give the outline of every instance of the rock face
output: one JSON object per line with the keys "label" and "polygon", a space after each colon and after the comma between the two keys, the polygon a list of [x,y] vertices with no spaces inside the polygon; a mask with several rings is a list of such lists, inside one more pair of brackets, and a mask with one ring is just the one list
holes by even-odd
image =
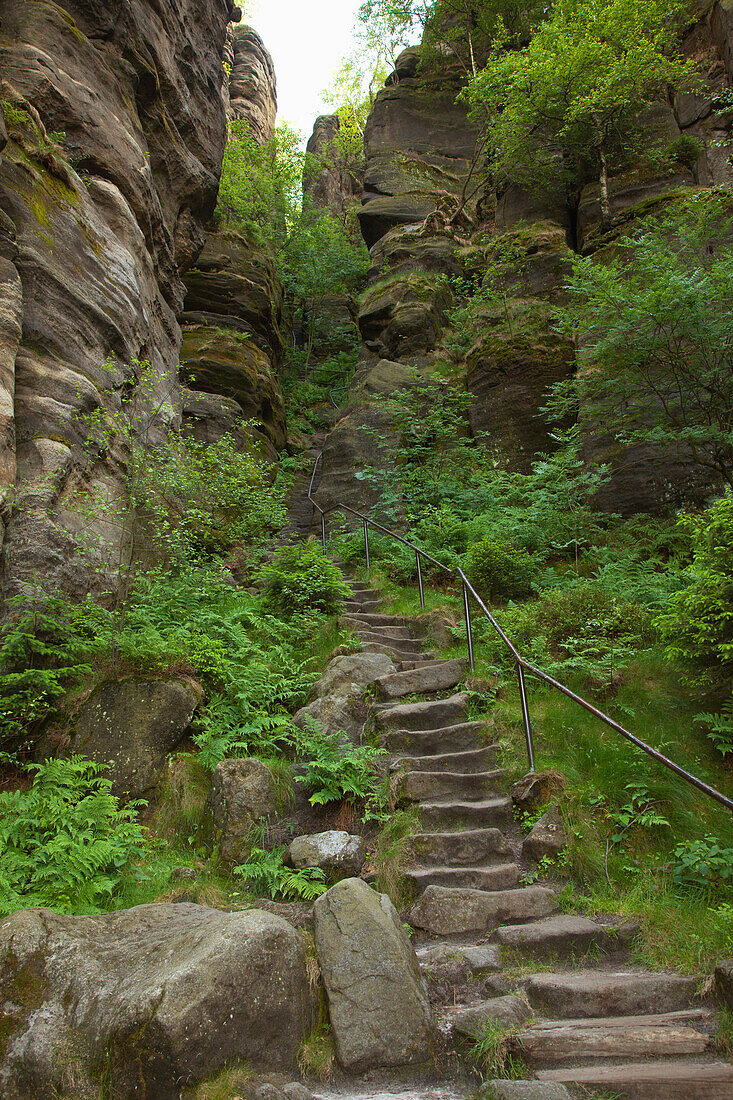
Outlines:
{"label": "rock face", "polygon": [[101,407],[113,410],[133,376],[132,359],[150,360],[164,408],[160,424],[176,424],[181,410],[174,393],[180,334],[176,318],[185,294],[180,275],[202,249],[203,227],[214,207],[225,137],[221,58],[230,7],[230,0],[181,0],[173,14],[141,0],[116,0],[101,6],[91,0],[67,0],[61,5],[4,1],[0,6],[3,30],[0,52],[4,100],[14,105],[0,169],[1,304],[0,407],[2,422],[0,470],[7,486],[13,479],[34,492],[31,506],[17,507],[6,530],[5,584],[15,590],[36,571],[46,584],[85,592],[90,581],[77,566],[67,569],[76,521],[63,505],[80,481],[113,494],[119,473],[113,458],[102,453],[92,460],[81,447],[84,430],[77,417]]}
{"label": "rock face", "polygon": [[434,1039],[433,1023],[416,956],[396,911],[386,895],[377,894],[359,879],[348,879],[340,883],[319,898],[315,905],[315,940],[327,995],[338,1060],[344,1070],[358,1072],[373,1068],[424,1063],[430,1058]]}
{"label": "rock face", "polygon": [[237,864],[246,860],[250,846],[247,835],[252,826],[261,820],[276,817],[278,806],[274,781],[271,771],[261,761],[254,759],[228,759],[218,764],[213,774],[211,789],[207,805],[207,813],[213,826],[213,840],[221,860],[227,864]]}
{"label": "rock face", "polygon": [[102,684],[83,706],[77,717],[72,742],[72,750],[100,763],[109,765],[114,794],[126,798],[138,798],[149,794],[157,783],[167,754],[173,752],[182,740],[203,697],[203,689],[193,680],[129,680]]}
{"label": "rock face", "polygon": [[304,190],[315,206],[329,210],[338,216],[360,199],[363,192],[363,167],[340,151],[335,141],[341,128],[338,114],[320,116],[316,120],[313,132],[307,144],[307,153],[309,157],[304,180]]}
{"label": "rock face", "polygon": [[389,657],[380,653],[359,653],[333,658],[312,690],[312,700],[294,715],[294,723],[302,729],[308,719],[318,722],[327,734],[342,732],[354,743],[358,742],[367,716],[367,708],[363,701],[364,689],[382,676],[395,671],[395,665]]}
{"label": "rock face", "polygon": [[253,136],[260,145],[266,142],[273,136],[277,113],[276,79],[273,61],[259,35],[250,26],[238,25],[228,32],[223,62],[230,67],[227,85],[229,119],[246,121]]}
{"label": "rock face", "polygon": [[524,857],[533,860],[538,861],[546,857],[553,858],[557,856],[567,843],[567,836],[561,814],[558,807],[554,806],[544,814],[536,823],[522,844],[522,852]]}
{"label": "rock face", "polygon": [[303,940],[293,927],[278,917],[255,910],[231,914],[183,903],[150,905],[96,917],[64,917],[47,910],[23,910],[0,922],[0,983],[6,1014],[1,1041],[0,1098],[8,1100],[32,1096],[42,1100],[69,1094],[71,1081],[79,1094],[91,1095],[102,1066],[107,1087],[119,1100],[146,1095],[161,1100],[176,1100],[182,1087],[193,1085],[237,1058],[270,1068],[293,1068],[298,1045],[313,1023],[313,1004],[306,974]]}
{"label": "rock face", "polygon": [[345,832],[333,830],[313,835],[297,837],[291,842],[288,852],[290,861],[295,868],[321,868],[334,877],[343,878],[357,875],[363,866],[366,855],[366,848],[362,838]]}

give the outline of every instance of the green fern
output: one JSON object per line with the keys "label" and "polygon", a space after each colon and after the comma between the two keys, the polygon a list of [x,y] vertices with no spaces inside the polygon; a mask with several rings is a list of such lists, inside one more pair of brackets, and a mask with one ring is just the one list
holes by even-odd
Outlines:
{"label": "green fern", "polygon": [[285,846],[267,850],[257,846],[253,848],[245,864],[235,868],[233,873],[243,880],[255,894],[277,899],[312,901],[327,889],[324,871],[319,868],[308,868],[300,870],[291,869],[284,864]]}
{"label": "green fern", "polygon": [[103,767],[78,755],[66,760],[51,760],[27,768],[34,776],[30,789],[0,793],[0,915],[22,908],[44,906],[66,913],[96,913],[107,907],[120,883],[121,872],[131,859],[144,854],[147,844],[144,832],[134,819],[141,802],[132,802],[122,809],[111,791],[111,781],[102,775]]}

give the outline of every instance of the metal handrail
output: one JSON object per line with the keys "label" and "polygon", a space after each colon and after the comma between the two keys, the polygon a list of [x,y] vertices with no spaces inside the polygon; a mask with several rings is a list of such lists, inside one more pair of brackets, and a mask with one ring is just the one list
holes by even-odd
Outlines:
{"label": "metal handrail", "polygon": [[470,602],[471,595],[515,659],[530,773],[535,771],[534,741],[525,674],[533,675],[576,703],[665,767],[733,812],[733,800],[703,781],[633,734],[612,718],[566,686],[525,659],[504,631],[460,567],[453,569],[438,561],[412,542],[350,506],[340,503],[324,510],[313,497],[315,479],[323,458],[323,451],[316,458],[308,490],[308,499],[321,519],[321,539],[325,551],[327,543],[326,517],[335,512],[342,512],[357,517],[363,524],[366,566],[370,569],[369,532],[370,527],[389,536],[415,552],[421,608],[425,608],[424,585],[422,571],[422,558],[461,580],[467,635],[468,656],[471,670],[475,671],[475,657]]}

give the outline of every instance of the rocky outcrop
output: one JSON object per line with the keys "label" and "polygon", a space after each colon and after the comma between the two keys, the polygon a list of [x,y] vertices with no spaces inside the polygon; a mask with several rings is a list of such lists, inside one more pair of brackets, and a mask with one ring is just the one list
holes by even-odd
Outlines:
{"label": "rocky outcrop", "polygon": [[5,0],[0,6],[3,34],[0,46],[4,108],[10,134],[0,169],[2,284],[0,383],[2,425],[0,469],[6,479],[34,489],[32,505],[16,506],[6,531],[5,582],[13,590],[36,573],[47,585],[85,592],[92,580],[78,568],[66,568],[73,553],[75,521],[64,505],[81,481],[109,495],[119,482],[119,466],[109,454],[90,458],[84,450],[84,416],[97,409],[118,409],[121,393],[133,378],[132,360],[150,360],[162,402],[161,426],[178,423],[181,408],[173,392],[181,333],[176,318],[185,296],[181,274],[197,256],[204,239],[203,227],[214,209],[226,129],[221,93],[222,53],[231,0],[181,0],[174,13],[141,0],[115,0],[102,6],[89,0],[67,0],[61,5]]}
{"label": "rocky outcrop", "polygon": [[226,759],[215,767],[206,809],[211,838],[220,860],[227,865],[244,863],[253,844],[248,833],[257,822],[274,819],[278,811],[277,793],[272,771],[258,759]]}
{"label": "rocky outcrop", "polygon": [[113,793],[122,798],[139,798],[150,794],[157,784],[168,754],[174,751],[186,735],[196,710],[203,699],[203,690],[197,682],[188,679],[172,680],[151,679],[103,683],[82,706],[76,718],[70,745],[72,751],[109,767]]}
{"label": "rocky outcrop", "polygon": [[339,1062],[344,1070],[356,1072],[376,1068],[426,1063],[431,1056],[435,1037],[431,1013],[414,950],[389,897],[373,891],[360,879],[346,879],[321,896],[315,903],[315,941],[329,1004],[329,1013]]}
{"label": "rocky outcrop", "polygon": [[45,909],[20,911],[0,923],[0,985],[5,1013],[0,1043],[0,1099],[15,1100],[21,1096],[47,1100],[60,1095],[77,1098],[96,1094],[102,1074],[107,1091],[122,1100],[143,1095],[169,1100],[234,1060],[246,1060],[256,1067],[293,1069],[298,1045],[313,1024],[313,1002],[307,978],[303,937],[286,921],[258,910],[227,914],[190,903],[148,905],[95,917],[62,917]]}
{"label": "rocky outcrop", "polygon": [[227,113],[230,120],[244,120],[258,144],[263,144],[271,139],[274,131],[277,113],[276,78],[273,61],[259,35],[250,26],[240,25],[231,29],[227,36],[223,62],[228,72],[226,92]]}
{"label": "rocky outcrop", "polygon": [[351,157],[339,148],[337,141],[341,126],[338,114],[319,116],[316,120],[313,132],[307,144],[307,157],[304,180],[304,191],[309,197],[314,206],[326,209],[338,216],[360,199],[363,193],[363,166],[355,157]]}

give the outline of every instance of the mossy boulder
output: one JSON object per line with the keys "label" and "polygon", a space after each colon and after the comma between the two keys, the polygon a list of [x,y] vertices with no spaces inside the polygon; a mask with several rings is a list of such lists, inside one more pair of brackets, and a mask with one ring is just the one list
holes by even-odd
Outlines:
{"label": "mossy boulder", "polygon": [[192,1086],[237,1059],[263,1069],[294,1069],[298,1046],[314,1021],[313,996],[308,983],[303,937],[282,918],[257,910],[228,914],[190,903],[148,905],[100,916],[62,916],[45,909],[20,911],[0,922],[0,991],[5,1009],[0,1039],[0,1099],[27,1097],[48,1100],[60,1095],[78,1100],[97,1093],[102,1080],[110,1095],[126,1100],[143,1095],[168,1100],[178,1098],[182,1087]]}
{"label": "mossy boulder", "polygon": [[452,302],[452,293],[447,283],[443,280],[415,274],[393,276],[378,282],[367,290],[362,299],[359,315],[359,325],[363,340],[369,349],[386,358],[398,358],[432,350],[439,339],[445,314]]}

